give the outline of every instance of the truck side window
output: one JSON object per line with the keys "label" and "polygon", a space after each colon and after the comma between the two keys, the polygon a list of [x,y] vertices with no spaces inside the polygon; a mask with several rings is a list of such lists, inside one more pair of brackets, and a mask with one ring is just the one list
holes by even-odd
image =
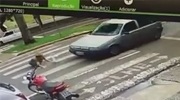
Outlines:
{"label": "truck side window", "polygon": [[133,21],[128,23],[124,26],[123,31],[124,32],[129,32],[133,30],[137,29],[137,26],[135,22]]}

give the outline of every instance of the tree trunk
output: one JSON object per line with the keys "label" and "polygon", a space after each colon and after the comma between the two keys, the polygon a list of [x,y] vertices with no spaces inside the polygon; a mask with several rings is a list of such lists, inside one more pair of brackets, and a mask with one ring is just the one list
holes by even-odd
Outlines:
{"label": "tree trunk", "polygon": [[6,20],[6,16],[8,16],[4,13],[0,13],[0,29],[4,32],[8,31],[7,30],[5,26],[4,28],[4,25],[3,25]]}
{"label": "tree trunk", "polygon": [[27,45],[35,42],[35,40],[28,29],[27,25],[22,14],[14,14],[14,17],[18,26],[20,31],[21,31],[22,37],[24,41],[24,44]]}
{"label": "tree trunk", "polygon": [[41,28],[43,26],[42,19],[41,21],[40,15],[33,15],[35,20],[40,26]]}

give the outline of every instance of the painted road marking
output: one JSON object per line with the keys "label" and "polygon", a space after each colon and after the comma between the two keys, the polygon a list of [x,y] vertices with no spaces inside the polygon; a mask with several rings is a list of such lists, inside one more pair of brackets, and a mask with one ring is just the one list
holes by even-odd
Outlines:
{"label": "painted road marking", "polygon": [[81,62],[85,61],[85,59],[80,59],[73,61],[69,62],[66,64],[64,64],[52,69],[40,74],[40,75],[44,75],[47,76],[52,74],[58,71],[61,71],[62,70],[70,67]]}
{"label": "painted road marking", "polygon": [[[21,67],[19,67],[7,72],[8,73],[2,74],[5,76],[12,74],[19,71],[28,67],[30,67],[29,63],[28,65],[25,65]],[[65,51],[61,52],[60,52],[55,55],[55,57],[58,56],[62,55],[63,54],[68,52],[68,50]],[[54,56],[48,56],[47,59],[52,58]],[[57,62],[58,62],[58,61],[57,60]]]}
{"label": "painted road marking", "polygon": [[[4,70],[9,68],[8,67],[12,68],[20,65],[28,62],[31,58],[24,60],[14,64],[10,66],[5,65],[4,68],[5,66],[7,67],[2,69]],[[68,45],[55,49],[51,50],[47,52],[43,53],[44,56],[45,54],[45,56],[52,53],[56,51],[59,51],[63,49],[68,48],[69,45]],[[13,62],[13,61],[12,60],[12,62]],[[3,66],[2,65],[2,67],[3,67]],[[0,70],[0,72],[1,72],[1,71]]]}
{"label": "painted road marking", "polygon": [[118,96],[110,100],[133,100],[129,98],[125,98],[121,96]]}
{"label": "painted road marking", "polygon": [[[59,59],[55,60],[58,62],[60,62],[70,58],[74,57],[74,55],[70,55],[72,54],[68,55]],[[13,77],[12,78],[12,79],[16,79],[21,77],[27,74],[27,72],[30,72],[28,71],[21,73]],[[62,66],[57,66],[60,67]]]}
{"label": "painted road marking", "polygon": [[[70,73],[70,75],[66,75],[66,76],[65,80],[66,78],[68,79],[75,78],[81,75],[83,75],[94,70],[98,68],[93,68],[93,66],[97,66],[96,67],[106,63],[111,61],[117,58],[109,58],[111,59],[107,59],[104,61],[97,62],[96,64],[88,65],[90,66],[85,68],[84,69],[80,69],[77,71],[73,71],[75,72]],[[6,76],[12,74],[28,67],[30,67],[29,65],[26,65],[19,67],[4,74]],[[129,51],[128,51],[124,53],[120,54],[122,55],[125,55],[127,57],[129,57],[124,54],[126,54],[130,55],[139,53],[140,52],[135,50],[131,50]],[[26,71],[24,72],[19,74],[12,77],[11,79],[16,79],[21,77],[25,75],[28,71]],[[70,56],[64,57],[61,59],[59,59],[59,62],[65,60],[67,58],[72,57],[72,55]],[[55,56],[61,55],[62,54],[68,52],[68,50],[64,51],[63,51],[56,55]],[[79,71],[84,72],[79,75],[76,75],[80,73],[81,72]],[[59,80],[60,78],[60,81],[62,77],[59,78],[54,80]],[[122,57],[125,58],[124,56]],[[88,68],[87,70],[86,68],[87,68]],[[86,71],[88,70],[88,72]],[[90,69],[91,68],[93,69]]]}
{"label": "painted road marking", "polygon": [[[3,75],[6,75],[4,76],[9,75],[13,73],[28,67],[31,66],[27,63],[29,62],[26,62],[27,64],[23,66],[19,67],[20,65],[18,62],[15,67],[15,65],[14,65],[7,67],[1,70],[0,71],[1,73],[6,71],[12,68],[16,67],[18,68],[13,69],[13,70],[8,72]],[[53,58],[55,55],[55,57],[58,56],[59,56],[68,52],[68,50],[67,50],[57,53],[53,56],[51,56],[52,55],[45,57],[48,59]],[[29,60],[30,60],[30,59],[29,58]],[[19,66],[18,67],[18,65],[19,65]]]}
{"label": "painted road marking", "polygon": [[[7,61],[9,62],[5,64],[2,64],[4,65],[0,67],[0,69],[11,65],[14,63],[18,62],[18,63],[23,60],[28,58],[33,57],[30,55],[34,54],[34,50],[33,52],[27,54],[27,56],[23,55],[17,56]],[[44,48],[44,50],[41,50],[39,51],[46,52],[56,48],[58,48],[62,45],[56,46],[51,46],[53,45],[47,47],[50,47],[48,48]]]}
{"label": "painted road marking", "polygon": [[140,57],[130,61],[119,66],[117,66],[114,68],[110,70],[104,72],[100,74],[98,74],[87,79],[86,79],[72,87],[72,88],[69,89],[74,92],[85,87],[86,86],[96,82],[109,76],[116,73],[121,71],[134,65],[147,60],[154,57],[159,55],[159,53],[150,53],[145,55],[144,55]]}
{"label": "painted road marking", "polygon": [[162,60],[167,59],[168,59],[168,56],[167,55],[163,56],[160,56],[155,59],[149,62],[151,63],[155,63]]}
{"label": "painted road marking", "polygon": [[160,38],[170,40],[175,40],[180,41],[180,38],[175,37],[171,37],[163,36]]}
{"label": "painted road marking", "polygon": [[[94,63],[90,65],[85,66],[81,68],[71,72],[60,77],[52,80],[53,81],[59,81],[76,78],[80,76],[89,73],[87,72],[91,72],[99,68],[97,68],[97,67],[105,64],[114,60],[118,59],[119,57],[120,56],[115,56],[117,57],[114,57],[101,61]],[[124,56],[120,58],[125,58],[130,56],[126,56],[129,55],[133,56],[131,55],[133,54],[134,55],[140,53],[140,51],[131,50],[133,51],[126,52],[120,55],[126,55]]]}
{"label": "painted road marking", "polygon": [[[148,53],[150,54],[146,54],[142,56],[130,61],[119,66],[117,66],[114,68],[110,70],[104,72],[104,73],[93,76],[77,84],[76,84],[71,88],[69,89],[72,91],[76,91],[76,90],[84,88],[86,85],[89,85],[88,81],[89,83],[90,81],[90,85],[91,84],[105,78],[110,76],[110,75],[120,71],[124,69],[132,66],[147,60],[156,56],[160,54],[158,53]],[[27,97],[31,97],[37,94],[35,93],[30,95]],[[118,61],[119,56],[117,59]]]}
{"label": "painted road marking", "polygon": [[142,70],[134,68],[129,68],[127,71],[123,70],[125,71],[121,71],[121,73],[129,75],[132,75],[134,71],[135,72],[138,72]]}
{"label": "painted road marking", "polygon": [[[80,71],[84,71],[84,69],[80,69],[80,70],[78,69],[73,72],[71,72],[70,74],[65,74],[64,77],[61,77],[57,79],[53,79],[52,81],[59,80],[59,79],[62,78],[62,79],[72,79],[72,78],[77,77],[83,74],[79,72],[80,74],[77,73],[78,72],[78,70]],[[101,65],[104,64],[113,60],[112,59],[114,60],[117,59],[118,60],[119,56],[117,56],[113,58],[109,58],[109,60],[107,59],[105,61],[101,61],[99,63],[95,63],[98,66],[98,65]],[[119,55],[123,57],[123,56],[129,55],[128,54],[131,54],[134,53],[135,54],[135,52],[140,52],[136,50],[130,50]],[[36,93],[34,93],[30,95],[28,97],[31,97],[37,94]],[[89,65],[89,67],[93,65]],[[25,75],[26,73],[24,74]],[[75,71],[77,71],[75,72]],[[74,76],[74,75],[76,75]],[[64,78],[64,77],[66,77]],[[87,67],[88,67],[88,66]],[[95,68],[94,69],[95,69]],[[92,69],[91,69],[92,70]],[[83,73],[84,74],[84,73]],[[78,74],[78,75],[77,75]],[[22,75],[23,76],[23,75]],[[62,81],[62,80],[61,80]]]}
{"label": "painted road marking", "polygon": [[141,52],[139,51],[132,53],[125,56],[119,58],[119,60],[121,60],[131,56],[137,54]]}
{"label": "painted road marking", "polygon": [[166,67],[170,67],[170,66],[178,64],[179,63],[174,60],[178,60],[178,58],[173,58],[169,60],[164,62],[152,67],[153,68],[150,68],[146,70],[142,71],[139,73],[133,76],[131,76],[133,77],[127,80],[123,80],[123,81],[116,84],[95,94],[94,94],[90,97],[86,98],[86,100],[100,100],[107,99],[114,94],[118,93],[131,87],[143,81],[143,79],[150,78],[151,75],[152,77],[154,72],[155,73],[162,71],[164,69],[166,69]]}
{"label": "painted road marking", "polygon": [[128,75],[120,76],[115,76],[111,75],[113,76],[109,76],[109,78],[116,79],[116,80],[120,80],[128,77]]}

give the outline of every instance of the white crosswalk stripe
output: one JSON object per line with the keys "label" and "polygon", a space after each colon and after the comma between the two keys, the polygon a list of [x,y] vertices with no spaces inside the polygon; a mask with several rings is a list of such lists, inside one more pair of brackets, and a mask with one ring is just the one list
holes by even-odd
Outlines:
{"label": "white crosswalk stripe", "polygon": [[64,69],[74,65],[83,61],[85,60],[83,59],[79,59],[81,60],[76,60],[68,63],[66,64],[60,65],[60,66],[47,71],[48,72],[42,73],[41,74],[41,75],[45,75],[46,76],[52,74],[56,72]]}
{"label": "white crosswalk stripe", "polygon": [[[65,60],[74,56],[75,55],[69,55],[64,57],[63,57],[57,60],[55,60],[59,62]],[[25,75],[28,71],[27,72],[19,74],[13,77],[12,78],[12,79],[16,79],[21,77]],[[61,66],[60,65],[60,67],[61,67]]]}
{"label": "white crosswalk stripe", "polygon": [[[80,73],[81,73],[85,72],[85,74],[87,70],[88,71],[92,69],[93,68],[95,68],[99,66],[109,62],[118,58],[118,56],[113,58],[112,58],[101,61],[90,65],[88,65],[82,68],[76,70],[70,73],[66,74],[65,75],[58,78],[51,80],[53,81],[57,81],[71,79],[77,77],[77,75],[79,76],[84,74],[82,74],[78,75]],[[130,55],[139,53],[139,51],[134,52],[130,51],[131,52],[133,52],[128,55]],[[124,55],[123,59],[125,57]]]}
{"label": "white crosswalk stripe", "polygon": [[[154,59],[155,57],[161,55],[158,53],[147,53],[141,52],[137,50],[130,50],[120,54],[120,55],[106,59],[99,61],[90,61],[86,59],[77,57],[74,55],[69,53],[68,50],[68,46],[70,45],[62,46],[58,45],[47,49],[43,51],[42,49],[42,51],[45,56],[49,59],[53,58],[58,62],[55,62],[59,65],[53,65],[56,67],[48,67],[42,70],[40,68],[39,71],[35,74],[39,74],[47,76],[52,78],[51,81],[66,81],[70,82],[75,79],[76,81],[76,77],[79,81],[70,83],[74,85],[69,89],[72,91],[76,91],[81,89],[98,81],[106,78],[116,73],[140,63],[144,62],[150,59]],[[31,56],[24,56],[22,57],[27,59],[24,59],[20,58],[12,60],[11,59],[9,64],[7,64],[0,68],[0,75],[7,77],[14,82],[18,82],[18,84],[22,84],[22,77],[31,69],[27,69],[31,66],[28,65],[28,61],[33,57]],[[100,71],[99,74],[95,72]],[[28,91],[27,95],[30,95]],[[19,88],[21,88],[20,85]]]}
{"label": "white crosswalk stripe", "polygon": [[[23,69],[29,67],[29,65],[25,65],[26,66],[19,67],[15,69],[4,74],[5,76],[18,71]],[[56,55],[50,56],[48,56],[47,59],[59,56],[68,52],[68,50],[66,50],[61,52],[54,54]],[[3,72],[15,67],[17,67],[17,65],[12,66],[14,65],[7,67],[1,70],[0,71],[1,72]],[[26,64],[28,64],[28,63],[27,61]],[[30,60],[29,58],[28,62],[29,61]],[[18,64],[18,63],[17,62],[17,64]],[[21,63],[20,62],[20,64],[21,64]]]}
{"label": "white crosswalk stripe", "polygon": [[132,66],[139,63],[149,59],[158,55],[157,53],[149,53],[151,54],[144,55],[140,57],[130,61],[119,66],[116,66],[116,67],[112,69],[99,74],[91,77],[79,83],[71,88],[71,92],[72,90],[73,92],[78,90],[86,86],[87,85],[89,85],[100,80],[109,76],[123,70],[124,69]]}
{"label": "white crosswalk stripe", "polygon": [[[3,72],[4,70],[7,70],[17,66],[21,64],[27,63],[32,57],[30,57],[28,59],[25,60],[23,58],[21,62],[18,62],[15,60],[18,63],[16,63],[10,66],[6,66],[6,68],[4,68],[2,70],[0,70],[0,72]],[[51,50],[47,52],[43,53],[45,57],[45,56],[52,53],[53,54],[53,52],[55,52],[64,49],[68,47],[68,45],[67,46],[63,46],[63,47],[57,48],[55,49],[54,48]],[[60,53],[60,54],[63,54],[63,53]],[[11,61],[11,64],[13,61]],[[17,60],[20,61],[20,60]],[[66,51],[67,52],[67,51]],[[65,53],[65,52],[64,52]],[[33,55],[32,55],[33,56]],[[2,67],[3,67],[3,66]]]}

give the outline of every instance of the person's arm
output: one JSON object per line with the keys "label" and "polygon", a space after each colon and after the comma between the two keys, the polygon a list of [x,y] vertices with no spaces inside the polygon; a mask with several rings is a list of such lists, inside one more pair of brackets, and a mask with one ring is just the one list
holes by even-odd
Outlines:
{"label": "person's arm", "polygon": [[47,59],[43,56],[43,59],[48,62],[52,62],[51,61]]}
{"label": "person's arm", "polygon": [[46,67],[42,65],[38,62],[37,61],[37,65],[42,68],[44,68]]}
{"label": "person's arm", "polygon": [[47,59],[43,56],[43,59],[48,62],[52,62],[56,63],[56,61],[52,61]]}

